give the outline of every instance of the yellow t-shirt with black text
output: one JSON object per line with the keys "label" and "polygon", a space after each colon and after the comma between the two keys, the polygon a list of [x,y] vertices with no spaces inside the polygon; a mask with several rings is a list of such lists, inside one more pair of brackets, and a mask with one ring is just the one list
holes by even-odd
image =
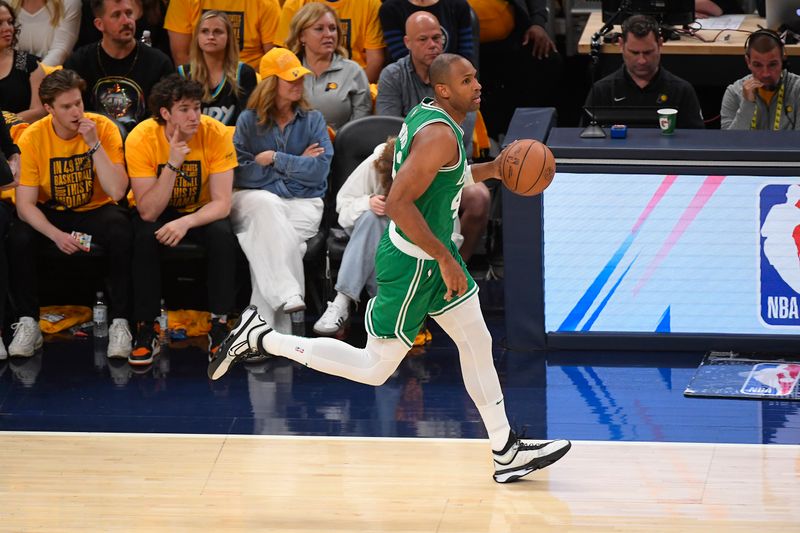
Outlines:
{"label": "yellow t-shirt with black text", "polygon": [[277,0],[170,0],[164,23],[165,29],[179,33],[192,34],[197,23],[204,12],[211,10],[218,10],[226,13],[233,27],[239,45],[240,60],[258,70],[260,60],[264,53],[261,45],[273,43],[281,14],[281,8]]}
{"label": "yellow t-shirt with black text", "polygon": [[[323,3],[334,9],[341,19],[342,27],[341,35],[344,46],[350,53],[352,60],[357,62],[362,68],[366,68],[366,56],[365,51],[369,49],[381,49],[385,47],[383,33],[378,14],[381,4],[381,0],[324,0]],[[314,0],[286,0],[283,7],[275,41],[277,45],[284,46],[289,33],[289,28],[291,20],[300,8]]]}
{"label": "yellow t-shirt with black text", "polygon": [[[39,187],[38,202],[57,210],[87,211],[115,202],[102,188],[96,174],[92,157],[86,155],[91,148],[79,134],[67,141],[57,136],[53,128],[53,116],[49,115],[27,127],[17,142],[21,152],[21,185]],[[95,123],[99,140],[112,163],[124,164],[123,145],[118,127],[108,117],[88,112],[83,115]]]}
{"label": "yellow t-shirt with black text", "polygon": [[[188,143],[190,150],[180,168],[183,174],[176,175],[171,198],[168,205],[183,213],[190,213],[210,202],[209,176],[235,168],[238,164],[231,136],[226,126],[209,116],[201,115],[200,125],[197,132]],[[150,118],[137,125],[125,139],[125,154],[129,176],[131,180],[143,178],[158,178],[169,157],[170,147],[163,125]]]}

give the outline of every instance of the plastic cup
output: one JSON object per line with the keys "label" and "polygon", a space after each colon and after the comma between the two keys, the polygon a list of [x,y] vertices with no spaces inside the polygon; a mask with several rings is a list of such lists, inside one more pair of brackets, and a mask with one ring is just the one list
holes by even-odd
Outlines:
{"label": "plastic cup", "polygon": [[673,108],[663,108],[658,110],[659,126],[663,135],[670,135],[674,134],[676,128],[677,116],[678,110]]}

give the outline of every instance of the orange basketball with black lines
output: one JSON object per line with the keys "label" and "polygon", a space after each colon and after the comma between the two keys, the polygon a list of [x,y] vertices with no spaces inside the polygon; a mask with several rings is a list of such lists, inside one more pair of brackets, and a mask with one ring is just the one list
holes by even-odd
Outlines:
{"label": "orange basketball with black lines", "polygon": [[500,176],[505,186],[514,193],[524,196],[534,196],[542,193],[552,182],[556,168],[554,156],[548,147],[539,141],[528,139],[521,139],[513,143],[501,154],[500,167]]}

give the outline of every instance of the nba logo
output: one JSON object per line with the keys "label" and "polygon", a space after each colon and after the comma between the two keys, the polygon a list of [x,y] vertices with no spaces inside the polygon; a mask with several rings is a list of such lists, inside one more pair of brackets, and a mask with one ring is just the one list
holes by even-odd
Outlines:
{"label": "nba logo", "polygon": [[763,187],[759,194],[760,237],[759,284],[760,317],[763,325],[779,327],[800,327],[800,314],[798,310],[798,300],[800,296],[800,185],[772,184]]}
{"label": "nba logo", "polygon": [[800,375],[800,365],[792,363],[760,363],[754,365],[747,377],[741,389],[742,394],[762,396],[768,396],[785,397],[790,395],[794,389]]}

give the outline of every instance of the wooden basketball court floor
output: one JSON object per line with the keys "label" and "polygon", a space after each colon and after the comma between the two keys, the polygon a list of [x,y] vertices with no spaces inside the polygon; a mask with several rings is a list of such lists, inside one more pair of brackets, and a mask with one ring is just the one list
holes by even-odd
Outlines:
{"label": "wooden basketball court floor", "polygon": [[325,437],[25,432],[0,432],[0,531],[119,531],[454,532],[599,531],[800,531],[800,445],[769,445],[577,441],[563,460],[516,483],[501,486],[492,481],[488,441],[475,439]]}

